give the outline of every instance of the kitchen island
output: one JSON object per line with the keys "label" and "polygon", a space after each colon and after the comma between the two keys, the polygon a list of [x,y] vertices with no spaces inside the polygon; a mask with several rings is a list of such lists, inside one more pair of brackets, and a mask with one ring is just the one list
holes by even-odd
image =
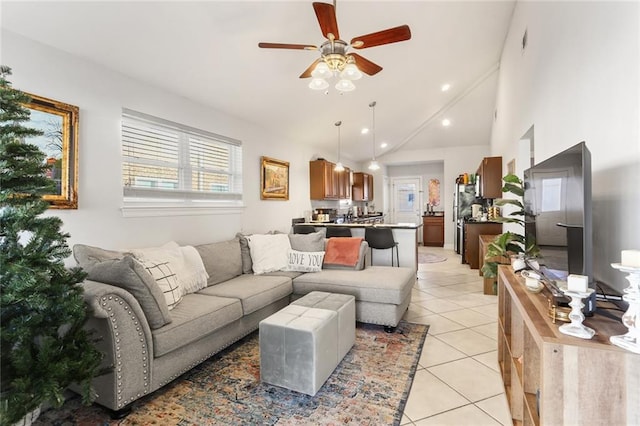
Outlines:
{"label": "kitchen island", "polygon": [[[310,223],[317,229],[333,227],[347,227],[351,229],[352,236],[364,238],[366,228],[370,227],[383,228],[391,228],[393,233],[394,239],[398,244],[399,265],[403,267],[409,267],[417,271],[417,260],[418,230],[424,225],[410,223],[388,224],[350,223],[337,224],[331,223]],[[392,249],[387,250],[373,250],[372,256],[367,258],[367,264],[380,265],[391,265]]]}

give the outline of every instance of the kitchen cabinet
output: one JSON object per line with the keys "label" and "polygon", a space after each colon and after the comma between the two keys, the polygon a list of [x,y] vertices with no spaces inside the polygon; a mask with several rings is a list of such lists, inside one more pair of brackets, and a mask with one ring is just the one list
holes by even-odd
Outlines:
{"label": "kitchen cabinet", "polygon": [[344,172],[338,172],[334,170],[335,164],[325,160],[315,160],[309,162],[310,192],[310,198],[313,200],[326,200],[349,199],[351,195],[350,169],[346,168]]}
{"label": "kitchen cabinet", "polygon": [[367,173],[359,172],[353,172],[353,180],[352,193],[353,201],[372,201],[374,198],[373,175]]}
{"label": "kitchen cabinet", "polygon": [[423,216],[423,246],[431,246],[444,247],[444,216]]}
{"label": "kitchen cabinet", "polygon": [[622,313],[611,310],[597,310],[593,317],[585,318],[585,325],[597,331],[592,340],[585,340],[562,334],[548,314],[550,295],[545,288],[542,293],[532,293],[526,290],[523,278],[515,275],[510,265],[499,266],[498,279],[498,362],[507,400],[514,425],[624,425],[637,424],[640,417],[640,372],[639,365],[640,355],[621,349],[609,342],[609,336],[624,334],[628,331],[619,319]]}
{"label": "kitchen cabinet", "polygon": [[477,171],[478,184],[477,185],[477,195],[482,198],[489,199],[502,198],[502,157],[485,157],[480,164]]}
{"label": "kitchen cabinet", "polygon": [[334,179],[337,179],[338,183],[338,199],[351,199],[351,170],[345,166],[345,170],[341,172],[334,171]]}
{"label": "kitchen cabinet", "polygon": [[465,263],[469,264],[471,269],[479,269],[480,265],[479,264],[479,235],[497,235],[502,233],[502,223],[486,222],[466,222],[464,225],[464,257]]}

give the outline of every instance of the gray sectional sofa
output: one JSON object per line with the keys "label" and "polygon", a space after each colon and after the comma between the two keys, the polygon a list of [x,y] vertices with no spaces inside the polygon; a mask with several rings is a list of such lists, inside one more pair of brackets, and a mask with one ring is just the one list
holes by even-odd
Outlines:
{"label": "gray sectional sofa", "polygon": [[97,403],[111,410],[113,417],[122,417],[130,411],[131,403],[163,386],[203,361],[257,329],[260,321],[284,307],[294,300],[314,290],[354,295],[356,299],[356,321],[382,325],[388,328],[395,327],[408,307],[415,278],[415,270],[408,268],[368,266],[366,256],[369,250],[366,241],[361,242],[357,265],[352,268],[323,266],[322,271],[306,273],[279,271],[258,275],[252,273],[250,253],[246,238],[239,234],[234,240],[196,246],[208,275],[207,286],[193,293],[187,294],[169,311],[151,276],[130,253],[79,245],[74,246],[74,257],[90,276],[84,283],[85,299],[93,312],[87,326],[98,333],[100,350],[104,353],[105,373],[94,379],[93,386],[97,394]]}

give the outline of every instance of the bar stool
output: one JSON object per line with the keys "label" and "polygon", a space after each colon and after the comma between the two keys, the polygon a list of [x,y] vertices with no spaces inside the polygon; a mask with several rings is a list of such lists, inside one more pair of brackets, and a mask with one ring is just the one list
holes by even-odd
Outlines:
{"label": "bar stool", "polygon": [[393,248],[395,248],[396,254],[397,265],[399,268],[399,254],[398,243],[394,239],[392,229],[386,228],[367,227],[365,230],[365,238],[371,250],[371,255],[372,263],[373,265],[373,258],[372,253],[373,249],[378,249],[383,250],[388,249],[392,249],[391,258],[391,266],[394,266],[393,257]]}
{"label": "bar stool", "polygon": [[293,233],[296,234],[308,234],[316,232],[315,226],[311,225],[303,224],[295,224],[293,227]]}
{"label": "bar stool", "polygon": [[339,226],[327,226],[326,229],[326,238],[335,237],[351,237],[352,235],[351,230],[349,227]]}

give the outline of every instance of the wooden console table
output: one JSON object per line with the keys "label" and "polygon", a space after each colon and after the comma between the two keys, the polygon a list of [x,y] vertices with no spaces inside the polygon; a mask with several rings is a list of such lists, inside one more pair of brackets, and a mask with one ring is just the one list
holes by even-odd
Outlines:
{"label": "wooden console table", "polygon": [[612,311],[598,312],[583,322],[597,332],[593,339],[586,340],[564,335],[557,330],[561,323],[555,324],[547,314],[549,293],[545,290],[537,294],[527,291],[521,277],[515,275],[510,265],[499,266],[498,281],[498,360],[513,421],[517,425],[630,425],[640,424],[640,355],[627,351],[609,343],[609,336],[624,334],[627,330],[615,316],[620,317],[622,312]]}

